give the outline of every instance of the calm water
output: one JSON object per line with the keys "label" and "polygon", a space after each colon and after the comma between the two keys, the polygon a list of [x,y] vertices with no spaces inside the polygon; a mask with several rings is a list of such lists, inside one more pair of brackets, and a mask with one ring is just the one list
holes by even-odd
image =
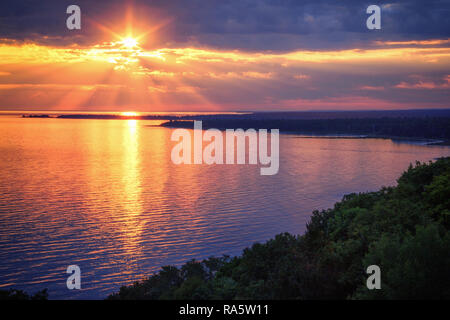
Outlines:
{"label": "calm water", "polygon": [[[260,176],[258,165],[177,166],[172,164],[169,154],[174,143],[170,141],[171,129],[147,126],[151,121],[113,120],[26,119],[2,115],[0,124],[0,288],[14,287],[32,292],[49,287],[50,298],[103,298],[123,285],[138,280],[168,264],[180,264],[192,258],[200,259],[224,254],[235,255],[251,243],[264,241],[281,232],[303,233],[312,210],[330,207],[346,193],[376,190],[384,185],[394,185],[397,177],[411,162],[432,160],[437,157],[450,155],[450,147],[424,146],[374,139],[332,139],[302,138],[292,135],[281,135],[280,140],[280,172],[274,176]],[[72,264],[80,265],[82,275],[82,290],[69,291],[66,287],[66,267]]]}

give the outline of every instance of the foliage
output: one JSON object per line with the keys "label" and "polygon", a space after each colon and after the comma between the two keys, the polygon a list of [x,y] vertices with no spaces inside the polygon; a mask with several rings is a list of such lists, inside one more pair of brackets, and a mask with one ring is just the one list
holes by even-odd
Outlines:
{"label": "foliage", "polygon": [[[227,256],[200,261],[192,260],[180,267],[166,266],[148,278],[120,288],[119,292],[110,295],[108,299],[288,299],[450,299],[450,278],[447,273],[450,268],[450,158],[442,158],[432,163],[417,163],[409,168],[399,179],[396,187],[383,188],[376,192],[347,195],[331,209],[313,212],[304,235],[294,236],[287,233],[281,234],[263,244],[257,243],[243,251],[241,256],[231,258]],[[31,295],[19,290],[0,290],[0,300],[41,300],[48,298],[47,289]],[[366,268],[374,264],[381,268],[381,290],[368,290],[366,286]]]}
{"label": "foliage", "polygon": [[[305,234],[300,236],[281,234],[263,244],[256,244],[244,250],[240,257],[210,258],[200,262],[193,260],[180,267],[163,267],[161,271],[145,280],[121,288],[119,292],[110,295],[108,299],[423,299],[450,299],[450,278],[447,274],[450,266],[450,244],[449,225],[450,203],[450,158],[442,158],[432,163],[417,163],[409,168],[399,179],[396,187],[383,188],[376,192],[347,195],[331,209],[313,212]],[[365,269],[372,264],[380,265],[382,286],[381,290],[367,290]]]}
{"label": "foliage", "polygon": [[[311,119],[293,119],[286,115],[282,118],[272,118],[266,119],[260,115],[256,115],[256,119],[250,116],[243,118],[228,118],[224,117],[216,119],[206,118],[197,119],[202,121],[202,126],[204,129],[213,128],[223,129],[236,128],[246,129],[251,128],[255,129],[276,128],[283,132],[300,132],[306,134],[341,134],[368,135],[374,137],[392,137],[415,138],[438,139],[450,140],[450,117],[411,117],[349,118]],[[184,120],[175,120],[162,124],[162,126],[171,127],[192,128],[193,122]]]}
{"label": "foliage", "polygon": [[47,300],[48,296],[47,288],[41,291],[39,291],[33,295],[30,295],[23,291],[21,290],[12,289],[8,290],[0,290],[0,300]]}

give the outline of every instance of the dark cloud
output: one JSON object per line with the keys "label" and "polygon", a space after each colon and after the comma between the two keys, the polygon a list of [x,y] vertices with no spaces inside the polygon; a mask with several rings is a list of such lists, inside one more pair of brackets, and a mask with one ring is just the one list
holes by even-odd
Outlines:
{"label": "dark cloud", "polygon": [[[148,26],[166,19],[171,22],[164,25],[159,31],[158,41],[152,43],[153,46],[164,45],[172,46],[190,45],[251,50],[275,50],[279,51],[297,49],[335,49],[355,47],[368,47],[374,40],[387,41],[437,39],[450,38],[450,1],[381,1],[375,4],[382,6],[382,30],[368,31],[365,25],[367,17],[365,10],[372,2],[361,1],[311,0],[209,0],[97,1],[87,0],[70,1],[52,0],[41,1],[21,0],[19,1],[3,1],[0,5],[0,37],[41,42],[49,42],[55,45],[66,45],[72,43],[86,44],[95,43],[100,32],[94,22],[113,28],[122,26],[127,6],[134,8],[135,23]],[[77,4],[82,8],[83,26],[81,31],[70,31],[65,28],[66,9],[69,4]]]}

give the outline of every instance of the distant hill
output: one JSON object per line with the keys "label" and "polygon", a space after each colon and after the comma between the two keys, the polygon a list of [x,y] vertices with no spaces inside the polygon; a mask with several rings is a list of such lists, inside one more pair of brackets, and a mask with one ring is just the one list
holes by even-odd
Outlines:
{"label": "distant hill", "polygon": [[251,128],[258,129],[263,128],[267,129],[276,128],[282,132],[322,135],[338,134],[343,135],[363,135],[371,137],[393,138],[402,139],[406,138],[423,139],[435,139],[442,140],[444,144],[450,144],[450,109],[432,109],[428,110],[402,110],[380,111],[327,111],[321,112],[317,111],[269,112],[261,112],[229,114],[172,114],[135,115],[131,116],[108,114],[55,114],[23,115],[23,117],[55,117],[65,119],[105,119],[109,120],[120,119],[153,120],[168,120],[160,126],[182,128],[193,128],[192,120],[203,120],[203,128],[234,129],[239,128],[246,129]]}
{"label": "distant hill", "polygon": [[[280,130],[281,133],[294,133],[324,135],[336,134],[343,135],[365,135],[371,137],[393,138],[440,139],[446,141],[450,141],[450,117],[390,117],[370,118],[304,119],[299,119],[257,118],[245,117],[244,119],[240,118],[202,119],[202,125],[204,129],[212,128],[225,129],[232,129],[239,128],[246,129],[251,128],[258,129],[262,128],[269,129],[275,128]],[[193,122],[185,120],[174,120],[162,124],[162,126],[184,128],[193,128]]]}

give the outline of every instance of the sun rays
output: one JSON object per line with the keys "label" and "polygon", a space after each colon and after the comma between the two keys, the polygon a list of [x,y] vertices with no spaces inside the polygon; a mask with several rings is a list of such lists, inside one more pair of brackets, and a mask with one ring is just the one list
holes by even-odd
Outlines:
{"label": "sun rays", "polygon": [[[296,50],[280,52],[249,51],[200,47],[190,43],[177,47],[167,41],[167,46],[156,47],[156,43],[162,43],[160,30],[171,23],[171,19],[140,20],[134,14],[132,7],[127,7],[122,23],[93,21],[86,17],[88,25],[99,32],[94,43],[73,45],[64,47],[25,42],[8,42],[0,39],[0,96],[5,108],[31,104],[36,107],[64,110],[98,110],[179,111],[202,110],[214,111],[229,110],[254,110],[260,108],[320,108],[324,106],[336,108],[352,106],[356,102],[358,108],[377,106],[409,107],[407,99],[401,101],[402,94],[409,95],[415,90],[422,90],[423,96],[448,89],[448,73],[442,74],[449,68],[450,48],[440,46],[434,42],[421,42],[419,47],[413,42],[375,43],[371,49],[321,50]],[[390,78],[393,65],[404,71],[394,79]],[[437,73],[434,77],[426,75],[427,71]],[[392,92],[390,99],[385,92]]]}

